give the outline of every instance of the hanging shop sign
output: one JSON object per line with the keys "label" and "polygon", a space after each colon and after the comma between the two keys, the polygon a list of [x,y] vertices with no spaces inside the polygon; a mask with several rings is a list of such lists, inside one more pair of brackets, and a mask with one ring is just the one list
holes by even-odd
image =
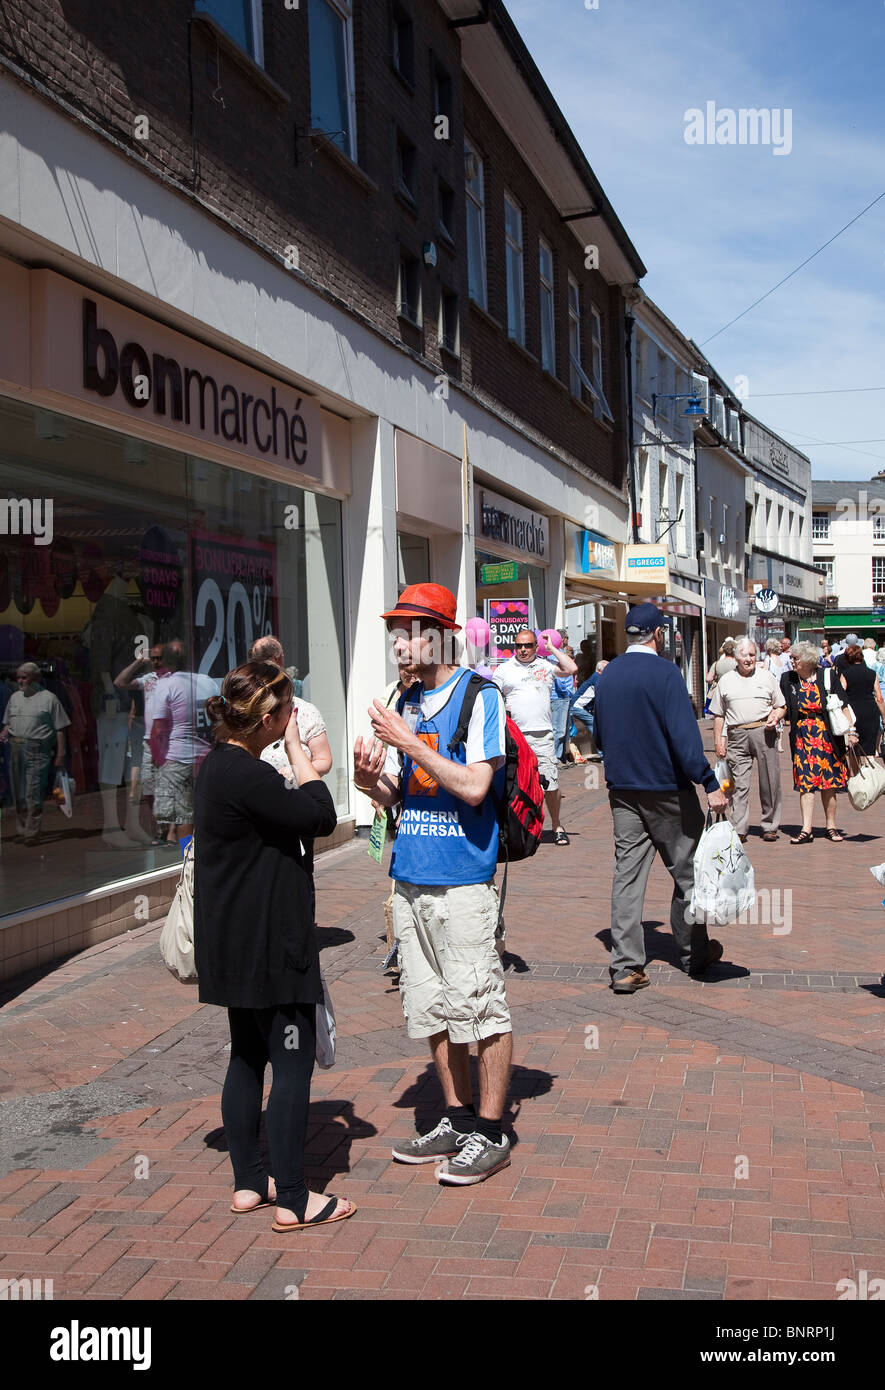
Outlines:
{"label": "hanging shop sign", "polygon": [[496,660],[506,660],[514,655],[514,642],[516,634],[528,625],[529,613],[529,601],[527,596],[523,598],[507,598],[499,600],[485,600],[485,616],[491,632],[490,653]]}
{"label": "hanging shop sign", "polygon": [[705,600],[706,614],[708,618],[741,623],[748,623],[750,614],[749,597],[745,591],[705,578]]}
{"label": "hanging shop sign", "polygon": [[773,612],[778,606],[780,601],[779,596],[772,588],[764,588],[757,591],[754,598],[754,605],[758,613],[763,614],[768,614]]}
{"label": "hanging shop sign", "polygon": [[519,558],[545,565],[549,563],[549,526],[547,518],[495,493],[481,488],[477,498],[477,532],[485,540],[517,553]]}
{"label": "hanging shop sign", "polygon": [[518,578],[519,564],[513,560],[496,564],[483,564],[480,569],[480,583],[484,586],[514,581]]}
{"label": "hanging shop sign", "polygon": [[247,660],[252,643],[260,636],[271,634],[277,630],[276,555],[274,546],[266,542],[198,533],[191,536],[191,556],[194,594],[193,627],[194,670],[198,673],[220,679],[230,670]]}
{"label": "hanging shop sign", "polygon": [[578,573],[596,576],[603,575],[615,578],[618,571],[616,543],[609,538],[590,530],[576,530],[574,537],[575,566]]}

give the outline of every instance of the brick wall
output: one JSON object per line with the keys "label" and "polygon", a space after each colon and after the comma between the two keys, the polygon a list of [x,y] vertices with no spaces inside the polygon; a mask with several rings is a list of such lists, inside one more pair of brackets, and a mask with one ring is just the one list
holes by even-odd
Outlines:
{"label": "brick wall", "polygon": [[[296,246],[300,270],[445,372],[465,382],[602,477],[621,485],[626,450],[621,432],[603,426],[569,396],[566,271],[570,269],[583,286],[584,364],[590,363],[589,310],[591,297],[604,317],[605,386],[616,421],[622,417],[621,304],[597,272],[585,270],[581,248],[461,73],[459,39],[433,0],[397,0],[397,10],[411,16],[414,62],[411,84],[395,70],[392,59],[392,4],[381,0],[353,5],[358,165],[375,187],[310,134],[308,0],[292,11],[270,0],[263,5],[265,72],[290,98],[282,99],[201,22],[189,23],[189,0],[153,0],[149,6],[105,0],[5,0],[0,51],[117,140],[273,252]],[[489,319],[468,307],[462,109],[486,162]],[[505,183],[525,209],[527,356],[506,339],[506,309],[502,195]],[[557,307],[557,383],[540,372],[537,237],[541,233],[555,249]],[[401,248],[419,261],[424,325],[418,329],[396,315],[396,289]],[[461,361],[440,349],[436,330],[442,286],[459,296]],[[448,142],[435,137],[433,60],[452,78],[452,116]],[[415,147],[415,198],[411,203],[395,187],[397,131]],[[439,229],[437,187],[440,176],[455,190],[452,241]],[[427,241],[437,247],[437,266],[425,266],[421,250]],[[138,116],[148,117],[149,139],[135,137]]]}

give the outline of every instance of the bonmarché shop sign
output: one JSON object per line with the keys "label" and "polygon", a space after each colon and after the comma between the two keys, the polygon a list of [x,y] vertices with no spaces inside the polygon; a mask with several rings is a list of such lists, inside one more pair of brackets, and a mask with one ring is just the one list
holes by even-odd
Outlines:
{"label": "bonmarch\u00e9 shop sign", "polygon": [[350,492],[350,459],[322,445],[323,423],[318,400],[192,338],[47,270],[30,272],[31,352],[31,384],[37,389],[60,393],[91,405],[99,422],[105,410],[125,419],[112,422],[124,429],[138,420],[156,430],[254,460],[265,459],[286,469],[309,485],[312,481],[343,492]]}

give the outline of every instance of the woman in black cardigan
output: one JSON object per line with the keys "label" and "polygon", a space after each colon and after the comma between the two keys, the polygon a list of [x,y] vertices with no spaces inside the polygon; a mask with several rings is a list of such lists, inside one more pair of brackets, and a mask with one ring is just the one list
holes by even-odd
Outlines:
{"label": "woman in black cardigan", "polygon": [[[316,1041],[315,1011],[323,996],[311,902],[311,884],[300,840],[330,834],[337,822],[331,795],[302,749],[293,708],[293,685],[287,674],[271,663],[249,662],[226,675],[221,694],[205,701],[216,744],[202,764],[195,788],[194,946],[200,1002],[228,1007],[232,1051],[221,1100],[222,1117],[236,1184],[232,1211],[245,1212],[276,1204],[275,1232],[343,1220],[356,1210],[350,1201],[309,1192],[302,1173]],[[266,1063],[273,1069],[265,1123],[276,1188],[263,1167],[258,1140]],[[282,737],[299,786],[259,758],[263,748]]]}
{"label": "woman in black cardigan", "polygon": [[[816,790],[820,793],[825,815],[827,837],[835,843],[845,839],[836,828],[836,791],[845,787],[847,780],[847,769],[845,753],[846,739],[834,734],[827,705],[828,693],[824,671],[819,665],[820,651],[808,641],[794,644],[791,654],[795,668],[781,677],[781,686],[786,702],[785,716],[790,722],[790,745],[793,763],[794,788],[799,792],[802,823],[800,834],[790,840],[792,844],[809,844],[813,838],[812,825]],[[827,671],[835,694],[844,706],[840,683]],[[848,743],[854,742],[854,735],[848,734]]]}

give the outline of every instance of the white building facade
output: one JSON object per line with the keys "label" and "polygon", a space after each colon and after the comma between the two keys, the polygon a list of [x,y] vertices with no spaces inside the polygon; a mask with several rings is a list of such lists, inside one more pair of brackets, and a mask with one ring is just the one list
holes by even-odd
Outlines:
{"label": "white building facade", "polygon": [[885,639],[885,477],[878,475],[868,481],[815,480],[812,485],[812,509],[811,530],[814,564],[822,573],[826,598],[825,631],[834,641],[851,631],[875,638],[880,645]]}

